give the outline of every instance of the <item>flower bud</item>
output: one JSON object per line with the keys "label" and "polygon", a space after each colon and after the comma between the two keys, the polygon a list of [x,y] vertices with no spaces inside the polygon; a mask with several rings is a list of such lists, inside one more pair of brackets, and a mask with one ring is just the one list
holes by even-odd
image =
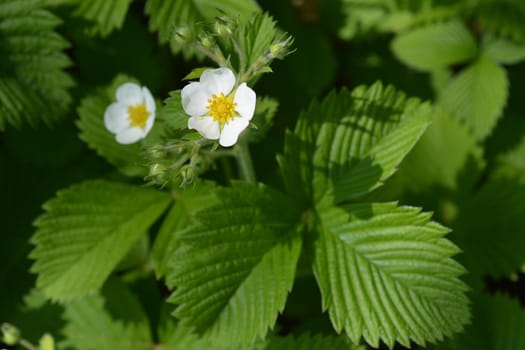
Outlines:
{"label": "flower bud", "polygon": [[215,41],[211,35],[207,34],[201,34],[199,37],[199,41],[202,46],[209,49],[215,46]]}
{"label": "flower bud", "polygon": [[290,49],[289,49],[293,42],[293,38],[292,37],[288,37],[284,40],[278,41],[273,43],[270,48],[270,54],[271,58],[277,58],[281,59],[288,55],[290,53]]}
{"label": "flower bud", "polygon": [[161,160],[165,158],[166,157],[166,153],[162,146],[160,145],[155,145],[149,149],[148,152],[149,155],[151,159],[156,160]]}
{"label": "flower bud", "polygon": [[226,18],[224,18],[218,17],[215,22],[214,25],[214,31],[218,36],[225,37],[231,36],[233,32],[234,28],[234,23]]}
{"label": "flower bud", "polygon": [[152,177],[158,178],[164,176],[165,172],[166,173],[167,168],[165,165],[158,163],[154,163],[156,164],[151,165],[149,171],[149,176]]}
{"label": "flower bud", "polygon": [[191,42],[192,38],[192,32],[190,28],[185,26],[183,27],[179,27],[175,29],[175,34],[174,36],[177,43],[182,44],[187,44]]}
{"label": "flower bud", "polygon": [[12,325],[7,323],[3,323],[1,326],[1,330],[3,338],[4,343],[8,345],[13,345],[17,344],[20,338],[20,332],[17,328]]}
{"label": "flower bud", "polygon": [[39,350],[55,350],[55,344],[54,339],[50,334],[46,333],[41,338],[39,342]]}

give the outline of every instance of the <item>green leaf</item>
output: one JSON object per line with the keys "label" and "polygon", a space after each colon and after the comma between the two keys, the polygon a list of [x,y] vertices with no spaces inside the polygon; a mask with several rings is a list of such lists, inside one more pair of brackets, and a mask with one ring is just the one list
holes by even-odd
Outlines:
{"label": "green leaf", "polygon": [[188,127],[188,121],[189,117],[183,109],[180,90],[169,92],[169,97],[164,101],[164,105],[159,113],[159,117],[166,125],[168,129],[177,130],[186,130]]}
{"label": "green leaf", "polygon": [[37,230],[31,241],[36,246],[30,255],[35,261],[31,271],[38,274],[37,287],[42,288],[48,297],[54,300],[62,300],[84,295],[99,288],[119,262],[168,206],[171,198],[166,194],[154,190],[100,180],[94,180],[75,185],[58,193],[57,197],[47,202],[44,206],[46,212],[37,219],[35,223]]}
{"label": "green leaf", "polygon": [[200,68],[195,68],[182,79],[184,80],[188,80],[199,79],[203,72],[210,69],[214,69],[214,67],[198,67]]}
{"label": "green leaf", "polygon": [[88,97],[84,98],[81,102],[77,112],[79,116],[77,123],[80,133],[79,137],[110,163],[115,166],[123,173],[129,176],[146,176],[147,170],[143,165],[145,162],[141,155],[141,148],[140,143],[126,145],[118,143],[115,139],[115,135],[106,129],[104,122],[104,114],[107,107],[116,100],[115,93],[118,87],[125,82],[138,82],[134,79],[123,75],[119,75],[114,80],[109,87],[98,89]]}
{"label": "green leaf", "polygon": [[241,43],[241,47],[246,51],[244,51],[246,62],[246,67],[252,66],[258,58],[266,52],[270,47],[276,35],[276,23],[271,16],[266,13],[259,13],[251,18],[247,23],[239,28],[238,37]]}
{"label": "green leaf", "polygon": [[374,348],[382,341],[391,348],[397,342],[408,347],[411,340],[422,346],[427,342],[435,342],[460,330],[469,319],[468,302],[464,292],[466,287],[459,277],[465,270],[450,257],[458,253],[459,249],[443,237],[449,230],[430,220],[431,215],[411,207],[399,207],[394,203],[379,204],[358,204],[340,208],[329,208],[320,212],[319,233],[314,242],[314,271],[322,294],[323,308],[328,310],[333,324],[337,332],[344,330],[356,344],[362,338]]}
{"label": "green leaf", "polygon": [[63,71],[72,64],[68,57],[62,51],[69,46],[68,42],[52,30],[61,22],[58,18],[42,8],[41,2],[37,0],[5,0],[0,5],[0,130],[4,129],[7,124],[19,127],[26,123],[35,126],[43,122],[48,125],[52,125],[62,118],[69,107],[71,100],[68,90],[73,84],[71,77]]}
{"label": "green leaf", "polygon": [[347,340],[343,337],[304,334],[297,337],[292,336],[271,338],[261,350],[290,350],[294,349],[309,350],[323,350],[327,349],[332,350],[365,350],[361,347],[354,347],[349,344]]}
{"label": "green leaf", "polygon": [[431,124],[421,139],[400,166],[399,174],[405,187],[416,193],[427,191],[436,186],[454,191],[458,190],[468,192],[473,188],[480,175],[481,171],[484,167],[483,150],[477,143],[476,137],[456,118],[440,108],[436,108]]}
{"label": "green leaf", "polygon": [[518,302],[502,295],[497,295],[491,296],[482,295],[474,297],[473,317],[472,324],[467,327],[464,333],[459,335],[451,341],[434,348],[441,350],[458,350],[473,349],[480,350],[509,349],[521,349],[525,347],[525,312]]}
{"label": "green leaf", "polygon": [[159,341],[162,349],[167,350],[229,350],[230,348],[226,346],[224,347],[214,344],[192,332],[191,329],[182,326],[167,312],[163,312],[161,315],[161,319],[159,323],[158,332]]}
{"label": "green leaf", "polygon": [[254,0],[245,0],[241,1],[233,0],[225,0],[218,2],[214,0],[147,0],[145,10],[150,17],[150,30],[159,32],[159,39],[161,43],[169,43],[174,53],[182,52],[185,57],[190,57],[194,55],[194,50],[185,45],[178,43],[175,39],[175,30],[182,28],[189,30],[193,36],[196,29],[197,23],[208,22],[212,22],[217,15],[226,14],[234,18],[238,17],[242,20],[246,20],[250,18],[254,12],[259,12],[260,8]]}
{"label": "green leaf", "polygon": [[390,86],[385,87],[379,82],[368,88],[363,86],[356,88],[351,94],[346,90],[331,94],[321,102],[313,102],[305,113],[301,113],[293,136],[288,133],[285,146],[285,156],[279,160],[290,192],[294,194],[299,193],[318,205],[326,205],[333,201],[340,202],[353,199],[363,195],[382,185],[384,181],[394,173],[397,166],[414,145],[427,127],[432,110],[428,104],[422,104],[416,99],[407,99],[405,95]]}
{"label": "green leaf", "polygon": [[180,247],[171,259],[172,270],[168,278],[168,285],[177,288],[169,300],[179,305],[173,314],[180,319],[183,326],[193,328],[215,342],[239,348],[253,343],[258,338],[263,338],[269,329],[274,326],[278,313],[283,310],[287,295],[292,286],[302,241],[295,228],[299,215],[294,204],[278,193],[267,188],[237,182],[232,189],[223,189],[216,192],[219,200],[218,204],[199,213],[196,217],[199,224],[180,235]]}
{"label": "green leaf", "polygon": [[525,44],[519,44],[507,39],[499,37],[489,37],[484,40],[484,45],[483,49],[485,54],[489,57],[496,62],[503,64],[510,64],[508,65],[516,64],[522,62],[525,58]]}
{"label": "green leaf", "polygon": [[474,58],[478,53],[476,42],[472,35],[464,24],[457,20],[447,22],[431,24],[411,30],[396,37],[392,43],[392,49],[397,58],[409,66],[419,70],[428,71],[468,61]]}
{"label": "green leaf", "polygon": [[519,269],[525,261],[525,241],[522,234],[525,229],[523,218],[525,214],[525,183],[522,179],[505,176],[501,176],[490,180],[476,195],[460,204],[458,221],[456,225],[456,240],[458,244],[465,253],[463,259],[472,276],[479,279],[487,275],[498,277],[508,276]]}
{"label": "green leaf", "polygon": [[86,19],[92,23],[92,27],[87,31],[91,35],[100,35],[102,38],[107,36],[116,29],[121,29],[123,25],[129,6],[133,0],[113,0],[109,1],[105,0],[77,0],[78,6],[73,15]]}
{"label": "green leaf", "polygon": [[61,345],[73,348],[77,350],[144,350],[151,349],[153,345],[148,320],[135,296],[120,282],[116,280],[109,280],[100,293],[87,296],[74,300],[67,304],[64,314],[67,324],[63,331],[66,337],[65,341]]}
{"label": "green leaf", "polygon": [[157,278],[163,277],[167,274],[169,261],[179,245],[179,236],[181,232],[189,226],[194,223],[194,216],[200,211],[215,204],[215,197],[212,190],[214,185],[210,183],[199,183],[196,188],[188,189],[178,195],[176,200],[169,211],[164,220],[155,241],[152,252],[152,258],[155,271]]}
{"label": "green leaf", "polygon": [[440,104],[447,110],[457,116],[467,124],[479,141],[482,140],[491,133],[501,115],[507,100],[508,92],[508,81],[506,71],[487,57],[481,57],[452,80],[442,93],[439,99]]}

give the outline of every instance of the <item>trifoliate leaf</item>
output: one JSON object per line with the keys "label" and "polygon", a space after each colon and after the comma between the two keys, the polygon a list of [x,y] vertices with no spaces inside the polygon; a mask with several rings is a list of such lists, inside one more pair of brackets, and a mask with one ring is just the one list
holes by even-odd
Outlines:
{"label": "trifoliate leaf", "polygon": [[[507,276],[519,269],[525,261],[525,240],[522,234],[525,229],[525,223],[523,219],[525,215],[525,183],[522,179],[505,176],[501,176],[490,180],[476,195],[460,204],[459,214],[455,228],[456,241],[465,254],[462,256],[471,275],[478,278],[488,275],[499,277]],[[491,218],[486,220],[480,218]]]}
{"label": "trifoliate leaf", "polygon": [[503,109],[506,103],[508,94],[508,81],[506,71],[487,57],[483,56],[463,71],[456,77],[450,83],[442,92],[439,101],[444,108],[464,121],[479,140],[483,139],[491,133],[497,121],[502,114]]}
{"label": "trifoliate leaf", "polygon": [[400,178],[405,187],[416,193],[427,191],[436,186],[454,191],[459,190],[466,192],[470,191],[477,181],[484,166],[483,151],[473,134],[456,118],[440,108],[436,108],[431,124],[416,146],[407,156],[401,165],[399,171]]}
{"label": "trifoliate leaf", "polygon": [[313,199],[313,203],[322,205],[349,200],[365,194],[378,187],[395,172],[397,166],[414,145],[427,127],[431,114],[431,107],[427,104],[422,104],[416,99],[407,99],[404,94],[397,91],[392,86],[384,87],[380,82],[368,88],[363,86],[356,88],[351,94],[346,90],[331,94],[321,102],[313,102],[306,112],[301,113],[293,136],[287,135],[284,157],[279,160],[289,189],[293,194],[302,193],[303,197]]}
{"label": "trifoliate leaf", "polygon": [[261,350],[291,350],[295,349],[308,350],[323,350],[327,349],[334,350],[364,350],[364,347],[354,347],[349,344],[348,340],[341,336],[337,337],[336,336],[316,335],[304,334],[297,337],[292,336],[282,337],[275,337],[268,340],[265,346],[261,347]]}
{"label": "trifoliate leaf", "polygon": [[74,300],[66,305],[64,316],[67,323],[63,331],[66,337],[62,345],[79,350],[147,350],[153,347],[148,319],[134,295],[120,282],[116,280],[108,280],[101,292]]}
{"label": "trifoliate leaf", "polygon": [[73,84],[72,78],[63,70],[71,64],[69,58],[62,51],[69,46],[67,41],[52,30],[59,24],[60,20],[42,7],[42,3],[37,0],[5,0],[0,3],[0,130],[5,128],[7,124],[18,127],[26,123],[35,126],[42,122],[50,125],[61,119],[69,107],[71,100],[68,90]]}
{"label": "trifoliate leaf", "polygon": [[294,204],[285,197],[268,188],[238,183],[231,189],[217,190],[218,204],[197,214],[196,218],[199,224],[181,234],[179,248],[171,259],[171,272],[168,277],[168,284],[176,289],[169,301],[179,304],[174,313],[183,326],[193,328],[215,342],[236,348],[251,345],[259,338],[263,338],[269,329],[274,326],[278,313],[283,310],[288,293],[292,286],[302,241],[296,227],[299,216]]}
{"label": "trifoliate leaf", "polygon": [[417,28],[396,37],[392,43],[392,50],[399,60],[412,67],[419,70],[428,71],[467,61],[475,57],[478,51],[475,39],[464,24],[458,20],[454,20],[446,22],[430,24],[426,26]]}
{"label": "trifoliate leaf", "polygon": [[399,207],[393,203],[380,204],[358,204],[340,208],[329,208],[320,212],[319,232],[314,242],[314,271],[322,294],[323,308],[328,309],[333,325],[338,332],[344,330],[356,344],[362,338],[373,347],[378,347],[381,340],[391,348],[397,342],[408,347],[411,341],[424,346],[426,342],[434,342],[461,330],[469,316],[464,283],[458,278],[465,270],[450,257],[458,253],[459,249],[443,237],[449,230],[430,220],[431,215],[411,207]]}
{"label": "trifoliate leaf", "polygon": [[104,114],[107,107],[112,103],[116,101],[115,92],[120,85],[126,82],[136,82],[135,79],[120,75],[115,78],[111,85],[107,88],[98,89],[91,95],[82,100],[77,112],[80,118],[77,122],[80,132],[79,137],[84,141],[100,155],[106,159],[123,173],[130,176],[145,176],[147,170],[143,165],[145,162],[141,155],[141,148],[140,143],[130,144],[124,145],[117,142],[114,134],[107,130],[104,124]]}
{"label": "trifoliate leaf", "polygon": [[103,37],[108,36],[113,30],[122,28],[129,6],[132,0],[113,0],[109,1],[105,0],[77,0],[78,4],[74,14],[75,16],[83,18],[91,22],[93,26],[87,31],[91,35],[99,35]]}
{"label": "trifoliate leaf", "polygon": [[155,271],[157,278],[164,277],[168,271],[168,265],[172,255],[178,247],[180,233],[194,222],[194,216],[200,211],[215,204],[216,197],[212,194],[213,184],[201,182],[194,188],[188,189],[178,195],[175,202],[164,219],[164,220],[155,241],[152,252],[152,258]]}
{"label": "trifoliate leaf", "polygon": [[119,262],[162,213],[171,201],[167,194],[154,190],[100,180],[95,180],[76,185],[59,192],[56,198],[50,200],[43,206],[46,212],[37,219],[35,223],[37,230],[31,241],[36,246],[30,255],[35,261],[31,271],[38,274],[37,287],[42,288],[48,297],[54,300],[62,300],[84,295],[99,288]]}
{"label": "trifoliate leaf", "polygon": [[243,20],[250,19],[254,12],[259,12],[260,8],[254,0],[245,0],[241,1],[233,0],[225,0],[218,2],[214,0],[147,0],[145,9],[147,14],[150,15],[150,30],[159,31],[159,39],[161,43],[169,43],[174,53],[182,52],[186,57],[190,57],[195,53],[192,49],[176,40],[176,31],[180,32],[184,31],[185,35],[191,37],[196,35],[196,24],[204,22],[212,22],[216,16],[223,14]]}
{"label": "trifoliate leaf", "polygon": [[499,295],[490,296],[482,295],[474,297],[473,316],[473,320],[471,325],[467,326],[464,332],[448,342],[436,347],[435,350],[457,350],[474,349],[479,350],[510,349],[521,349],[525,347],[525,312],[518,302],[505,296]]}

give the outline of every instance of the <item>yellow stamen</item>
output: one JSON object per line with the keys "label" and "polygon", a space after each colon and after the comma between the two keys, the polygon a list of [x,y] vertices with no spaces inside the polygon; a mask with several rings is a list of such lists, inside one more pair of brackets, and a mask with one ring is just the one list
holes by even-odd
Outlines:
{"label": "yellow stamen", "polygon": [[143,128],[147,125],[146,124],[148,117],[148,112],[146,108],[145,104],[137,104],[128,107],[128,112],[129,116],[128,116],[131,126]]}
{"label": "yellow stamen", "polygon": [[208,99],[208,106],[206,107],[209,111],[209,115],[214,118],[212,119],[221,123],[225,123],[232,119],[235,114],[236,103],[233,102],[233,96],[226,96],[222,92],[220,96],[213,94],[211,99]]}

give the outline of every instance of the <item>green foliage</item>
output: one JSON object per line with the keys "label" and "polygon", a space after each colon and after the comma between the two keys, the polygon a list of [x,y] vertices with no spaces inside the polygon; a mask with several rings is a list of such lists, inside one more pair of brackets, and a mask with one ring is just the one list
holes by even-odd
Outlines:
{"label": "green foliage", "polygon": [[134,295],[120,282],[110,279],[99,293],[87,296],[71,301],[65,308],[64,317],[67,322],[64,332],[67,338],[61,345],[80,350],[146,350],[151,348],[151,337],[148,319]]}
{"label": "green foliage", "polygon": [[45,213],[36,220],[37,231],[31,240],[36,247],[30,255],[35,261],[31,271],[38,274],[37,287],[42,288],[47,296],[54,300],[64,300],[83,295],[98,290],[117,264],[160,215],[170,202],[170,198],[163,193],[153,190],[100,180],[75,185],[58,193],[57,197],[44,204]]}
{"label": "green foliage", "polygon": [[282,311],[294,279],[295,269],[301,248],[301,239],[295,227],[299,214],[288,200],[280,194],[268,188],[236,183],[232,188],[215,191],[220,203],[198,213],[195,217],[199,224],[180,234],[179,248],[171,258],[172,271],[168,277],[169,285],[176,288],[170,300],[179,305],[174,313],[181,321],[183,325],[195,328],[221,344],[243,346],[250,345],[258,338],[263,338],[269,329],[274,326],[278,312]]}
{"label": "green foliage", "polygon": [[270,47],[276,36],[276,23],[271,17],[266,14],[259,14],[252,17],[246,25],[240,27],[238,35],[241,42],[241,48],[243,46],[246,63],[248,67],[256,63],[257,59]]}
{"label": "green foliage", "polygon": [[337,94],[332,93],[320,103],[315,101],[300,117],[293,135],[287,135],[285,154],[280,161],[289,191],[304,198],[310,198],[314,203],[330,201],[340,202],[350,200],[363,195],[378,187],[393,174],[398,164],[414,145],[427,127],[431,112],[430,105],[420,103],[418,99],[407,99],[403,93],[398,92],[391,86],[383,87],[381,83],[377,83],[369,88],[363,87],[356,88],[352,93],[344,90]]}
{"label": "green foliage", "polygon": [[60,19],[43,9],[40,0],[4,0],[0,5],[0,131],[8,125],[20,127],[24,124],[35,126],[43,122],[48,125],[54,124],[63,117],[71,102],[68,90],[73,84],[72,78],[63,70],[71,65],[70,59],[62,51],[70,45],[63,37],[57,34],[54,30],[60,23]]}
{"label": "green foliage", "polygon": [[168,130],[179,130],[186,129],[188,121],[188,116],[182,108],[181,98],[180,91],[171,91],[169,96],[164,102],[164,106],[159,113],[159,118],[163,120],[166,124]]}
{"label": "green foliage", "polygon": [[477,295],[474,299],[474,319],[471,325],[466,328],[465,333],[438,347],[439,350],[455,350],[474,349],[481,350],[504,349],[522,349],[525,345],[525,312],[518,302],[501,295],[488,296],[484,295]]}
{"label": "green foliage", "polygon": [[114,29],[121,29],[130,4],[134,0],[114,0],[110,1],[104,0],[75,0],[78,4],[76,9],[74,15],[85,19],[92,23],[91,28],[87,31],[91,35],[99,35],[103,37],[108,36]]}
{"label": "green foliage", "polygon": [[115,166],[123,173],[130,176],[144,176],[146,169],[142,166],[144,162],[141,156],[141,148],[139,143],[128,145],[119,144],[115,139],[115,135],[108,131],[104,124],[104,114],[107,107],[112,103],[116,101],[115,92],[120,85],[126,82],[136,82],[136,80],[119,74],[107,88],[101,88],[97,90],[92,94],[81,101],[77,111],[80,118],[77,121],[77,125],[80,130],[80,138],[110,163]]}
{"label": "green foliage", "polygon": [[371,346],[378,347],[380,339],[391,348],[396,341],[408,347],[411,340],[423,346],[427,341],[434,342],[461,330],[469,316],[465,291],[466,287],[458,278],[465,270],[450,257],[459,252],[458,248],[443,238],[448,230],[430,220],[430,214],[421,213],[419,209],[408,207],[398,207],[394,204],[363,204],[327,209],[320,212],[320,223],[319,234],[315,241],[315,274],[321,289],[324,308],[329,310],[332,322],[337,331],[344,330],[353,341],[358,342],[362,336]]}
{"label": "green foliage", "polygon": [[178,195],[175,201],[164,219],[155,241],[152,252],[152,258],[157,278],[164,277],[169,269],[169,260],[179,245],[180,233],[194,222],[194,216],[200,211],[211,205],[215,199],[211,191],[213,187],[211,183],[198,183],[195,188],[191,188]]}
{"label": "green foliage", "polygon": [[400,167],[401,178],[404,186],[414,192],[421,192],[428,191],[436,186],[454,191],[467,191],[471,190],[479,177],[480,173],[484,166],[483,149],[478,145],[475,137],[464,124],[441,108],[436,108],[433,116],[431,125],[418,143],[408,155]]}
{"label": "green foliage", "polygon": [[[519,269],[525,261],[525,243],[523,237],[520,233],[525,229],[523,219],[525,209],[521,204],[525,199],[525,184],[522,180],[507,176],[501,176],[491,180],[476,194],[464,202],[460,203],[460,214],[457,225],[458,236],[457,242],[465,253],[465,263],[471,274],[477,277],[488,275],[499,277],[508,276]],[[490,217],[491,221],[479,220],[483,217]],[[493,205],[504,201],[505,205]]]}
{"label": "green foliage", "polygon": [[445,22],[431,24],[411,30],[396,37],[392,44],[392,49],[396,56],[404,63],[416,69],[427,71],[471,60],[477,55],[477,45],[472,35],[464,24],[458,20],[453,20]]}
{"label": "green foliage", "polygon": [[145,9],[146,13],[150,15],[150,30],[154,30],[159,32],[159,39],[161,43],[169,43],[174,53],[182,52],[187,57],[193,56],[194,51],[176,40],[176,32],[179,31],[191,36],[196,34],[198,23],[207,22],[211,22],[217,15],[226,14],[235,18],[238,16],[242,21],[250,18],[253,13],[260,11],[259,7],[254,0],[237,1],[235,0],[224,0],[219,3],[213,0],[148,0]]}
{"label": "green foliage", "polygon": [[496,123],[501,116],[507,100],[508,92],[508,83],[506,71],[487,57],[482,56],[467,68],[457,75],[441,93],[439,100],[442,106],[447,110],[457,116],[467,124],[478,140],[481,140],[490,134]]}
{"label": "green foliage", "polygon": [[510,40],[504,38],[496,37],[489,36],[484,43],[484,53],[489,57],[496,62],[503,64],[517,64],[525,59],[525,44],[518,44]]}

